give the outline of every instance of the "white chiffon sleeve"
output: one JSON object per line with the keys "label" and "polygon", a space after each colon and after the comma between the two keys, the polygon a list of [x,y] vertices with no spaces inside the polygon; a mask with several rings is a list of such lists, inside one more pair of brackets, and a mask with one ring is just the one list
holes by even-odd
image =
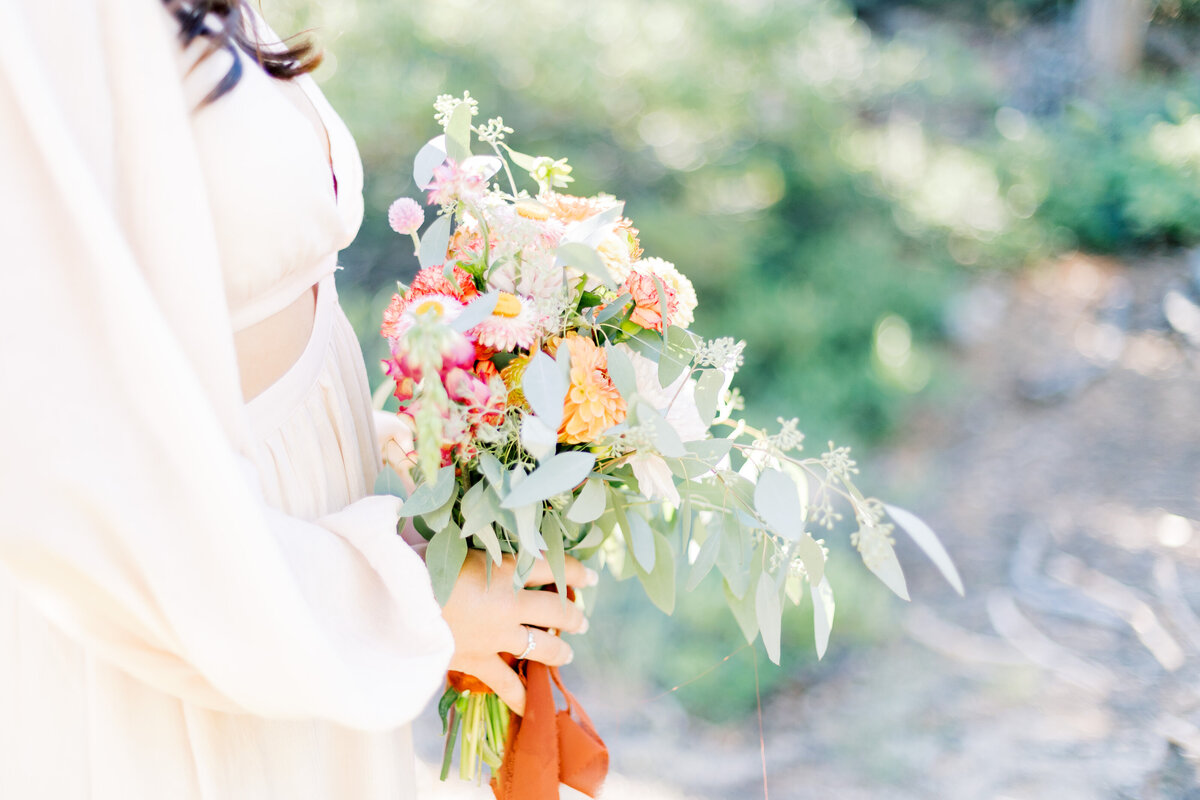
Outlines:
{"label": "white chiffon sleeve", "polygon": [[371,496],[314,523],[288,517],[263,503],[246,460],[248,433],[217,256],[171,37],[173,22],[155,0],[75,0],[50,4],[0,0],[0,239],[5,262],[0,300],[0,426],[0,580],[11,580],[50,619],[91,651],[148,684],[199,706],[280,718],[322,718],[357,729],[383,730],[411,721],[440,686],[453,645],[420,558],[396,535],[397,499]]}

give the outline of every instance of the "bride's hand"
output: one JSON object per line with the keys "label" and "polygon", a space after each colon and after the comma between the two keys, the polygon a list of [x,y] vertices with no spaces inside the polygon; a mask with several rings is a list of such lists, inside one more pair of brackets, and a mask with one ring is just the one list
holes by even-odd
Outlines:
{"label": "bride's hand", "polygon": [[[526,658],[553,666],[569,663],[574,655],[570,646],[559,637],[541,628],[555,629],[562,632],[581,633],[587,630],[587,621],[578,606],[554,592],[526,589],[513,591],[514,558],[507,554],[500,566],[492,564],[490,582],[487,573],[488,556],[482,551],[470,550],[458,580],[442,613],[453,634],[456,648],[449,668],[474,676],[489,686],[516,713],[523,714],[525,709],[525,689],[517,673],[501,658],[500,653],[518,655],[526,650],[531,631],[534,645]],[[575,587],[593,585],[598,577],[574,558],[566,557],[566,583]],[[525,586],[540,586],[554,582],[548,563],[540,558],[526,580]]]}

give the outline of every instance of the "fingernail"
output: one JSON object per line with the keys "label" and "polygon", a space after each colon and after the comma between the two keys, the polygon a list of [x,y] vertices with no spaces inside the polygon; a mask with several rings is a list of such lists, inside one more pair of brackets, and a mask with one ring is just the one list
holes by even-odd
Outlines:
{"label": "fingernail", "polygon": [[573,662],[574,656],[574,650],[569,650],[564,664],[569,664]]}
{"label": "fingernail", "polygon": [[586,633],[590,626],[590,622],[588,618],[584,617],[580,626],[577,632],[580,634]]}
{"label": "fingernail", "polygon": [[586,568],[586,572],[585,575],[586,577],[585,586],[594,586],[598,584],[599,580],[599,574],[590,568]]}

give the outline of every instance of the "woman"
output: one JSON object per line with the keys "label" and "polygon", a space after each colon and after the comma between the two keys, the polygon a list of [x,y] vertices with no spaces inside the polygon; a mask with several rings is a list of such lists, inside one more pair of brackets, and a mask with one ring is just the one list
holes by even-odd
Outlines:
{"label": "woman", "polygon": [[[351,241],[362,219],[361,165],[349,134],[305,74],[309,53],[276,45],[260,64],[253,41],[267,33],[244,2],[134,0],[0,1],[0,236],[7,262],[0,328],[4,431],[0,471],[0,798],[395,798],[413,795],[409,723],[439,688],[447,666],[483,677],[517,711],[524,707],[520,681],[497,654],[518,652],[554,665],[570,660],[570,648],[557,637],[525,625],[579,631],[583,617],[540,592],[513,593],[503,573],[487,582],[481,561],[469,560],[446,608],[437,608],[421,558],[396,535],[398,500],[370,495],[379,459],[361,354],[335,298],[335,253]],[[578,585],[595,578],[573,561],[568,579]]]}

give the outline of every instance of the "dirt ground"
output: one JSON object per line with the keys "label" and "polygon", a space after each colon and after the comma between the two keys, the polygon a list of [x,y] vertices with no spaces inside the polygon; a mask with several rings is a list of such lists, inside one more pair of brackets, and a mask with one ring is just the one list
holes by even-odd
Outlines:
{"label": "dirt ground", "polygon": [[[915,414],[902,438],[866,468],[938,530],[962,573],[968,594],[959,599],[913,545],[899,544],[914,600],[899,613],[900,629],[877,645],[840,650],[765,702],[762,747],[756,717],[736,725],[710,726],[688,719],[670,702],[655,702],[652,714],[631,717],[619,704],[591,704],[597,724],[610,735],[614,775],[603,797],[645,800],[723,799],[982,800],[1200,799],[1195,763],[1200,756],[1200,616],[1200,474],[1200,272],[1183,253],[1130,265],[1076,255],[1016,277],[990,277],[964,294],[950,311],[958,389]],[[486,797],[447,785],[430,796]]]}
{"label": "dirt ground", "polygon": [[914,602],[900,614],[902,631],[877,647],[859,648],[824,663],[806,681],[776,694],[763,710],[768,795],[764,788],[757,720],[717,729],[675,721],[627,733],[612,746],[617,771],[646,783],[644,788],[614,785],[605,796],[703,798],[1020,800],[1167,799],[1200,798],[1195,762],[1200,756],[1200,617],[1200,486],[1200,271],[1182,253],[1131,265],[1076,255],[1015,278],[991,278],[965,293],[950,315],[960,387],[950,398],[917,412],[902,439],[868,466],[940,531],[963,576],[968,594],[955,596],[914,546],[900,548]]}

